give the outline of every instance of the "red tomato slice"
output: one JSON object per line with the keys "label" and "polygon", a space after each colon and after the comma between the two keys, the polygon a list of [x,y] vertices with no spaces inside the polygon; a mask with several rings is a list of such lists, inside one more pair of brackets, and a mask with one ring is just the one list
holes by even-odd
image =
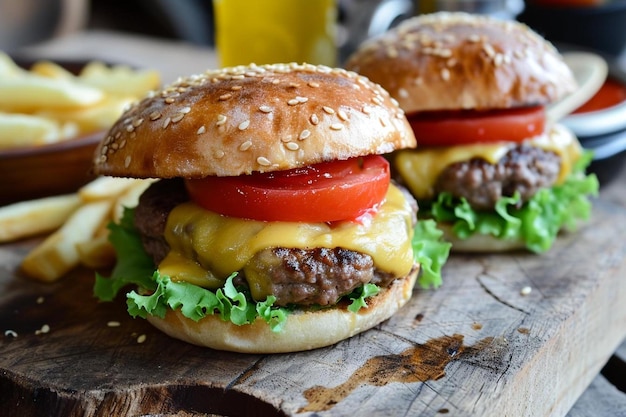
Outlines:
{"label": "red tomato slice", "polygon": [[543,106],[501,110],[479,111],[434,111],[422,112],[409,116],[409,121],[414,131],[419,146],[449,146],[501,141],[520,142],[543,132],[545,127],[545,112]]}
{"label": "red tomato slice", "polygon": [[389,163],[382,156],[371,155],[366,157],[322,163],[291,170],[230,177],[210,177],[186,180],[186,185],[192,200],[203,208],[228,216],[267,221],[317,222],[330,222],[344,220],[354,220],[378,206],[384,200],[390,180]]}

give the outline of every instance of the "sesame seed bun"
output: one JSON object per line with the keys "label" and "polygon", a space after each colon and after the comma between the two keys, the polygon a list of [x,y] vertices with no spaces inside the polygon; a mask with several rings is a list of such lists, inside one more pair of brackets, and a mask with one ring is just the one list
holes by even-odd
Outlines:
{"label": "sesame seed bun", "polygon": [[203,177],[211,175],[226,176],[283,170],[320,162],[366,155],[387,153],[397,149],[416,146],[415,139],[401,109],[383,88],[360,75],[345,70],[305,64],[278,64],[274,65],[238,67],[208,71],[199,75],[182,78],[158,92],[153,93],[128,110],[113,126],[96,151],[94,162],[95,174],[142,178]]}
{"label": "sesame seed bun", "polygon": [[249,325],[239,326],[221,320],[216,316],[208,316],[196,322],[183,316],[179,310],[168,310],[164,319],[148,315],[148,321],[155,327],[172,337],[197,345],[222,350],[246,353],[279,353],[309,350],[334,344],[371,328],[388,319],[407,303],[411,296],[419,270],[418,266],[404,278],[395,280],[391,286],[381,289],[380,293],[368,300],[368,307],[362,309],[357,313],[353,313],[344,308],[335,307],[326,309],[295,312],[289,315],[284,327],[280,332],[272,332],[268,325],[260,319]]}
{"label": "sesame seed bun", "polygon": [[407,114],[425,110],[494,109],[548,104],[575,90],[576,83],[572,73],[552,44],[519,22],[498,20],[490,17],[459,12],[440,12],[411,18],[379,37],[366,42],[347,60],[346,68],[359,73],[384,86],[392,97],[396,98]]}

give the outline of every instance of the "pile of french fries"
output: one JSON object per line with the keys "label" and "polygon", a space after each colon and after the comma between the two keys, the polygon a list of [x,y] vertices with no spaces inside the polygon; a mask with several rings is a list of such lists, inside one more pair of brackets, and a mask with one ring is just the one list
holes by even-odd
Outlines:
{"label": "pile of french fries", "polygon": [[76,76],[60,65],[51,61],[43,60],[36,62],[27,70],[19,66],[6,54],[0,51],[0,149],[48,144],[108,129],[129,104],[144,96],[160,85],[160,76],[157,71],[133,69],[124,65],[109,66],[97,61],[91,61],[84,66]]}
{"label": "pile of french fries", "polygon": [[26,255],[21,264],[22,271],[32,278],[46,282],[52,282],[61,278],[73,269],[81,265],[91,268],[100,268],[112,265],[115,260],[115,252],[108,239],[107,224],[112,221],[119,222],[125,207],[137,206],[138,198],[154,180],[148,180],[106,177],[100,177],[78,189],[76,193],[25,201],[12,204],[0,208],[0,244],[26,238],[32,236],[50,233]]}

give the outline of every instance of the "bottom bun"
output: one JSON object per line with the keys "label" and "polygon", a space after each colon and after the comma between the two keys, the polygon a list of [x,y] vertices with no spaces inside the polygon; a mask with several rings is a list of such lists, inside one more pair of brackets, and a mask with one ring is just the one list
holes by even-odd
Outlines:
{"label": "bottom bun", "polygon": [[314,311],[295,312],[289,315],[282,331],[274,333],[263,319],[258,319],[252,324],[239,326],[222,320],[217,316],[208,316],[196,322],[183,316],[179,310],[168,310],[164,320],[154,316],[148,316],[148,321],[154,326],[170,336],[192,344],[222,350],[246,353],[279,353],[309,350],[331,345],[369,329],[391,317],[411,298],[414,285],[420,268],[416,266],[411,273],[404,278],[396,280],[390,287],[382,289],[378,295],[368,299],[368,308],[363,308],[357,313],[353,313],[344,308],[332,308]]}
{"label": "bottom bun", "polygon": [[456,252],[474,252],[478,253],[497,252],[503,252],[526,249],[525,243],[519,239],[500,239],[490,235],[476,233],[465,239],[459,238],[452,230],[452,225],[448,224],[438,223],[437,227],[443,232],[443,239],[452,244],[451,251]]}

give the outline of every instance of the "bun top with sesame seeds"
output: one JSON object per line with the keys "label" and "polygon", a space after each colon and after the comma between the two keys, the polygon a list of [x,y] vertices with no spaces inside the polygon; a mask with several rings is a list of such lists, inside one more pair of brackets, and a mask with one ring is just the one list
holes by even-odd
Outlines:
{"label": "bun top with sesame seeds", "polygon": [[428,110],[476,109],[495,109],[548,104],[573,91],[577,87],[573,75],[554,46],[522,23],[460,12],[441,12],[414,17],[407,20],[381,36],[365,42],[347,61],[346,68],[359,73],[382,85],[400,104],[407,113]]}
{"label": "bun top with sesame seeds", "polygon": [[158,92],[154,92],[126,111],[112,127],[97,149],[94,158],[95,174],[142,178],[198,178],[212,175],[227,176],[283,170],[321,162],[373,154],[381,154],[416,145],[415,139],[402,110],[384,89],[363,76],[346,70],[306,64],[276,64],[260,66],[253,65],[214,70],[180,79]]}

